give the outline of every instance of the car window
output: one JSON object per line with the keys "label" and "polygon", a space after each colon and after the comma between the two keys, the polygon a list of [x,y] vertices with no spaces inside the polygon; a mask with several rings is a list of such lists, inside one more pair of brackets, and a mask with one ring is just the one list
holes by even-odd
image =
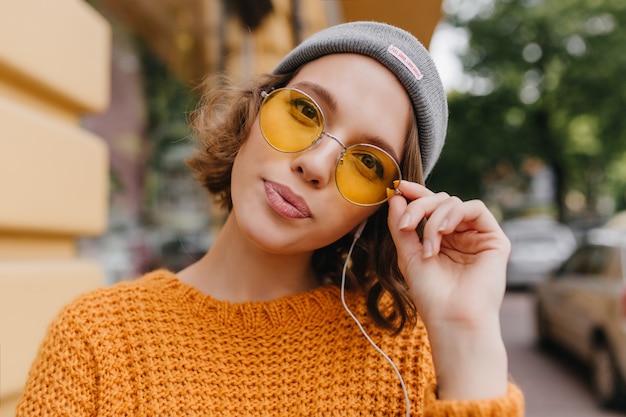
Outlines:
{"label": "car window", "polygon": [[588,270],[589,260],[591,257],[593,248],[590,246],[585,246],[576,250],[576,252],[564,263],[560,269],[559,275],[568,274],[584,274]]}
{"label": "car window", "polygon": [[578,249],[561,267],[559,275],[567,274],[568,275],[606,275],[609,271],[613,270],[609,275],[615,274],[615,250],[607,246],[595,245],[585,245]]}

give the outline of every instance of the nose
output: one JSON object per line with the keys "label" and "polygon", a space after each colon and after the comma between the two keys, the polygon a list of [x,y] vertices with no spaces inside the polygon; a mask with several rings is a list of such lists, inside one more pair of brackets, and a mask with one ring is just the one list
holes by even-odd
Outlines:
{"label": "nose", "polygon": [[300,174],[305,181],[319,188],[329,183],[333,178],[336,165],[340,154],[344,148],[339,141],[332,136],[324,134],[313,147],[299,153],[292,161],[292,169]]}

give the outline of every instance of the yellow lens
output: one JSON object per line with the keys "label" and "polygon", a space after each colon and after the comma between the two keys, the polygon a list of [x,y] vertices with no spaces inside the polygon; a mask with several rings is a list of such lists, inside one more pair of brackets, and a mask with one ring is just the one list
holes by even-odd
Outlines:
{"label": "yellow lens", "polygon": [[262,104],[259,116],[261,130],[268,143],[279,151],[288,152],[298,152],[308,148],[317,140],[323,131],[324,121],[323,114],[313,99],[299,91],[291,89],[280,89],[274,91],[267,96]]}
{"label": "yellow lens", "polygon": [[388,199],[387,188],[393,189],[393,182],[401,177],[398,165],[388,153],[378,147],[363,144],[349,147],[338,163],[336,171],[336,181],[339,191],[348,201],[360,205],[373,205],[381,203]]}

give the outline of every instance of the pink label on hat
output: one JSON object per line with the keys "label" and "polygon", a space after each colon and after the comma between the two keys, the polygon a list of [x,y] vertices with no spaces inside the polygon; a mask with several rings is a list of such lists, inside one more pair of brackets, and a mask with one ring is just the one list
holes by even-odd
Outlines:
{"label": "pink label on hat", "polygon": [[405,53],[398,48],[393,45],[390,45],[387,50],[390,53],[395,57],[401,62],[402,62],[407,69],[415,76],[417,80],[423,79],[423,75],[419,69]]}

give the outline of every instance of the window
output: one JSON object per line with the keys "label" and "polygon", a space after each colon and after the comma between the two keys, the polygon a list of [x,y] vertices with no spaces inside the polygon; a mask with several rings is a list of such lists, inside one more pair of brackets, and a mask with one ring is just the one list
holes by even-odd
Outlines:
{"label": "window", "polygon": [[615,253],[614,249],[606,246],[596,245],[587,245],[578,249],[564,264],[560,270],[559,275],[567,274],[584,275],[601,275],[605,273],[612,262],[610,262]]}

